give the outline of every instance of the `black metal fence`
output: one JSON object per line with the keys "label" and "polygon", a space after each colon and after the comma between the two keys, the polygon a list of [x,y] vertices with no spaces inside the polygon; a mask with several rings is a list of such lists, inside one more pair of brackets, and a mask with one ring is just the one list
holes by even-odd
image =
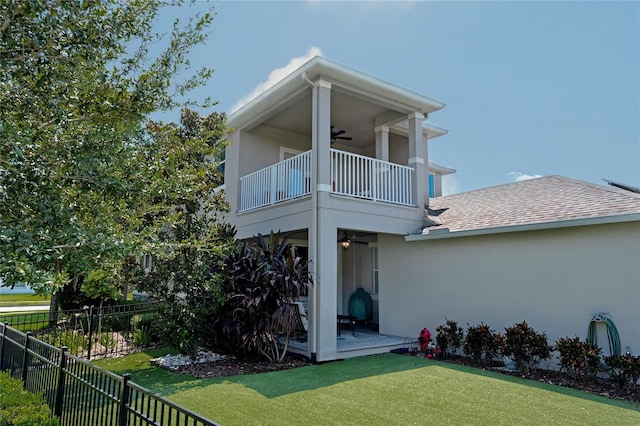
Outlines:
{"label": "black metal fence", "polygon": [[147,349],[157,345],[157,336],[156,325],[159,318],[157,304],[153,302],[144,302],[114,306],[93,307],[87,307],[83,309],[60,311],[52,313],[44,312],[2,315],[0,322],[5,322],[15,329],[25,332],[30,332],[41,340],[57,347],[66,346],[71,354],[87,359],[131,353],[143,349]]}
{"label": "black metal fence", "polygon": [[26,390],[36,393],[42,393],[54,416],[59,417],[61,426],[82,426],[86,425],[105,426],[146,426],[150,425],[165,426],[209,426],[217,424],[209,420],[158,396],[146,389],[130,381],[130,375],[120,376],[93,365],[85,360],[70,354],[66,348],[57,348],[32,336],[30,332],[24,333],[3,323],[0,327],[0,370],[7,371],[15,378],[21,379]]}

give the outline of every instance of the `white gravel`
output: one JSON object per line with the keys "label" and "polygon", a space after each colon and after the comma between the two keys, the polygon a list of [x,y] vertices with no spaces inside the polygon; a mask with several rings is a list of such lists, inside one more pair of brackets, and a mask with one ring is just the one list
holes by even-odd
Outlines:
{"label": "white gravel", "polygon": [[226,356],[207,351],[199,350],[196,359],[192,361],[189,356],[180,354],[176,355],[168,355],[150,360],[150,362],[158,366],[174,370],[180,367],[200,363],[212,362],[226,359]]}

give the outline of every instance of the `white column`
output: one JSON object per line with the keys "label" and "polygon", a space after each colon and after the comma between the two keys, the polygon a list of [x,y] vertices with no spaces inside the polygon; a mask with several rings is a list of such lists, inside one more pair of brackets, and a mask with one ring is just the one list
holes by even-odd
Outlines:
{"label": "white column", "polygon": [[318,323],[316,334],[317,343],[316,348],[316,361],[335,360],[337,348],[337,329],[336,325],[338,289],[337,280],[338,257],[337,244],[337,227],[334,220],[335,215],[330,209],[322,208],[319,211],[319,222],[318,245],[322,250],[319,252],[317,274],[315,278],[316,295],[317,299],[316,304],[318,311],[317,319]]}
{"label": "white column", "polygon": [[331,192],[330,159],[331,125],[331,83],[321,80],[315,82],[317,93],[317,110],[315,118],[317,123],[317,146],[315,151],[318,170],[318,177],[317,190]]}
{"label": "white column", "polygon": [[312,320],[308,335],[310,355],[315,355],[317,361],[335,359],[337,346],[336,318],[337,312],[337,228],[330,211],[323,207],[331,189],[330,160],[331,116],[330,104],[331,98],[331,83],[321,80],[314,82],[312,102],[312,134],[313,182],[312,209],[313,220],[309,230],[309,256],[311,261],[313,284],[310,302],[310,314]]}
{"label": "white column", "polygon": [[376,158],[385,161],[389,161],[389,127],[384,125],[375,127],[376,143]]}
{"label": "white column", "polygon": [[428,204],[428,176],[427,172],[428,164],[427,152],[424,140],[423,141],[422,121],[425,118],[423,114],[415,112],[408,115],[409,153],[408,165],[414,168],[413,179],[413,193],[414,201],[418,207],[422,208]]}
{"label": "white column", "polygon": [[434,197],[438,197],[442,196],[442,174],[440,173],[435,173],[434,176]]}

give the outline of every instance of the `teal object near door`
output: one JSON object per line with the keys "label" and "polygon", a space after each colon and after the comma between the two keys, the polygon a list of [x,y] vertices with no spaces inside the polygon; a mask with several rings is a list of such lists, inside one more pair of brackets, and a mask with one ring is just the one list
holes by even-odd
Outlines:
{"label": "teal object near door", "polygon": [[349,303],[349,315],[356,318],[356,320],[361,321],[370,321],[372,317],[372,299],[369,293],[367,293],[363,288],[359,288],[350,296]]}

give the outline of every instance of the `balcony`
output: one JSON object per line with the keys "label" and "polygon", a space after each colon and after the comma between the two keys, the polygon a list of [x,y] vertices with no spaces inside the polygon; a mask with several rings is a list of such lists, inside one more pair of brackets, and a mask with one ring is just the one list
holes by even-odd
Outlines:
{"label": "balcony", "polygon": [[[330,174],[332,178],[331,193],[349,197],[414,207],[412,184],[412,168],[368,157],[337,150],[331,149]],[[311,194],[311,151],[307,151],[296,156],[240,178],[240,211],[244,212],[306,196]]]}

